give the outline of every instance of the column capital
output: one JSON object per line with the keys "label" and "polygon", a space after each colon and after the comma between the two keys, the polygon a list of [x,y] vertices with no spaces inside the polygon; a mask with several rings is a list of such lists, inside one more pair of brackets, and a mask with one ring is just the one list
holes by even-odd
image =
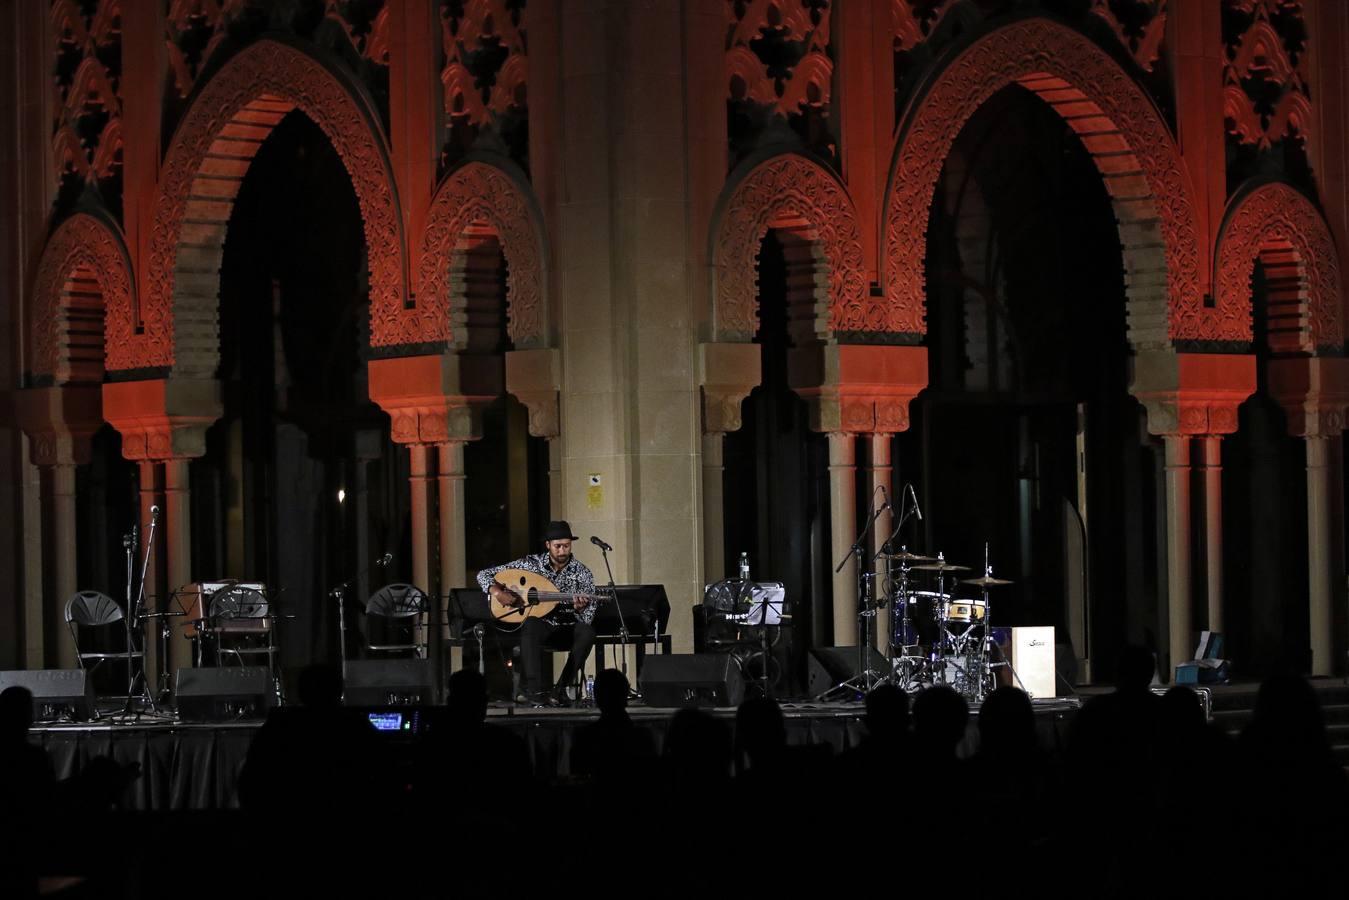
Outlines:
{"label": "column capital", "polygon": [[847,432],[855,434],[896,433],[909,429],[909,403],[928,385],[928,354],[925,346],[841,344],[818,344],[791,350],[788,356],[788,381],[793,390],[808,403],[811,430],[823,432]]}
{"label": "column capital", "polygon": [[528,409],[528,432],[535,437],[551,438],[560,435],[560,414],[561,364],[559,351],[553,347],[510,351],[505,354],[505,389]]}
{"label": "column capital", "polygon": [[1285,409],[1290,434],[1297,437],[1334,437],[1345,429],[1346,410],[1349,406],[1349,359],[1338,357],[1298,357],[1271,360],[1268,367],[1269,394]]}
{"label": "column capital", "polygon": [[702,425],[704,433],[725,433],[737,431],[742,427],[741,404],[753,389],[761,384],[761,353],[759,345],[751,343],[729,342],[700,343],[698,354],[698,370],[702,401]]}
{"label": "column capital", "polygon": [[1154,435],[1210,436],[1235,433],[1238,423],[1238,408],[1256,389],[1255,356],[1247,354],[1201,354],[1166,351],[1147,351],[1134,356],[1130,391],[1147,410],[1149,432]]}
{"label": "column capital", "polygon": [[495,355],[475,356],[447,353],[371,360],[368,365],[370,398],[392,418],[391,436],[395,442],[405,444],[437,444],[454,440],[462,441],[475,440],[482,436],[481,409],[501,395],[501,358]]}
{"label": "column capital", "polygon": [[168,378],[125,382],[112,382],[102,385],[103,416],[122,435],[123,457],[132,461],[150,460],[159,461],[200,457],[206,453],[205,433],[223,412],[219,382],[213,379]]}
{"label": "column capital", "polygon": [[23,389],[13,394],[16,421],[30,440],[30,457],[33,465],[44,466],[84,464],[90,460],[92,436],[103,423],[100,385],[71,384],[60,386]]}

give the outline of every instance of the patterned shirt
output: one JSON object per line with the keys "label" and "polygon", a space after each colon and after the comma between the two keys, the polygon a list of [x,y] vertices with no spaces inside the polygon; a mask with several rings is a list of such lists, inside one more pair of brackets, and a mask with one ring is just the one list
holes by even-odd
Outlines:
{"label": "patterned shirt", "polygon": [[[560,593],[595,594],[594,578],[591,570],[573,556],[560,572],[554,570],[549,554],[545,552],[528,556],[500,565],[482,570],[477,575],[477,581],[484,592],[488,592],[496,574],[504,569],[513,568],[521,569],[541,575],[551,581]],[[593,621],[597,604],[593,601],[578,613],[570,603],[561,603],[544,618],[559,625],[576,619],[588,624]]]}

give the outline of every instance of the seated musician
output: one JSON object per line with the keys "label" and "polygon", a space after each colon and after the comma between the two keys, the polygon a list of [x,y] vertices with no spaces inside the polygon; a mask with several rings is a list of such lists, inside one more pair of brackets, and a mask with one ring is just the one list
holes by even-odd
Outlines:
{"label": "seated musician", "polygon": [[[577,540],[566,520],[549,522],[543,536],[545,552],[482,570],[476,577],[482,590],[507,606],[523,606],[524,600],[495,580],[496,574],[506,569],[521,569],[544,576],[563,594],[575,594],[570,603],[562,603],[546,616],[525,618],[521,630],[522,694],[514,698],[519,702],[540,706],[558,706],[568,703],[564,690],[584,664],[595,642],[594,616],[595,607],[590,598],[595,589],[592,571],[572,556],[572,541]],[[570,630],[570,657],[552,691],[545,691],[542,682],[542,655],[545,642],[552,644],[565,640]]]}

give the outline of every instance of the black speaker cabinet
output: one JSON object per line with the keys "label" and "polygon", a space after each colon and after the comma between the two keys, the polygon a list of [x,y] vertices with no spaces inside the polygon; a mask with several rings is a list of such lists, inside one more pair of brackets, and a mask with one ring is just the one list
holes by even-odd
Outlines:
{"label": "black speaker cabinet", "polygon": [[738,664],[729,654],[657,654],[645,657],[640,680],[640,688],[645,704],[650,707],[679,707],[696,706],[719,707],[738,707],[744,697],[744,683]]}
{"label": "black speaker cabinet", "polygon": [[374,659],[349,661],[347,665],[344,699],[344,704],[358,706],[402,706],[431,705],[437,703],[433,670],[429,659]]}
{"label": "black speaker cabinet", "polygon": [[32,695],[32,714],[35,722],[53,721],[66,719],[85,720],[90,719],[93,708],[93,689],[85,671],[80,669],[52,669],[48,670],[17,670],[0,672],[0,691],[13,686],[20,686],[28,689]]}
{"label": "black speaker cabinet", "polygon": [[208,668],[179,668],[176,675],[176,700],[179,718],[186,721],[220,721],[264,718],[268,710],[275,705],[276,695],[269,668],[262,666]]}
{"label": "black speaker cabinet", "polygon": [[[833,687],[859,674],[859,649],[855,646],[835,647],[817,647],[808,652],[808,696],[816,697]],[[873,648],[867,648],[869,669],[882,674],[889,672],[889,665],[884,656]]]}

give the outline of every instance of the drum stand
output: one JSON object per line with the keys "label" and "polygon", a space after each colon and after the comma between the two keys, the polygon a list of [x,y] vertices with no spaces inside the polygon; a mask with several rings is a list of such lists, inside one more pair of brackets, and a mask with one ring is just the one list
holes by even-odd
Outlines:
{"label": "drum stand", "polygon": [[[909,571],[908,561],[902,559],[899,568],[899,589],[895,594],[891,608],[893,617],[896,610],[900,613],[898,620],[892,622],[888,655],[891,665],[890,683],[907,692],[915,690],[931,679],[928,661],[921,651],[910,612],[912,601],[908,585]],[[907,553],[907,546],[901,546],[901,555]],[[887,573],[890,564],[887,558]]]}

